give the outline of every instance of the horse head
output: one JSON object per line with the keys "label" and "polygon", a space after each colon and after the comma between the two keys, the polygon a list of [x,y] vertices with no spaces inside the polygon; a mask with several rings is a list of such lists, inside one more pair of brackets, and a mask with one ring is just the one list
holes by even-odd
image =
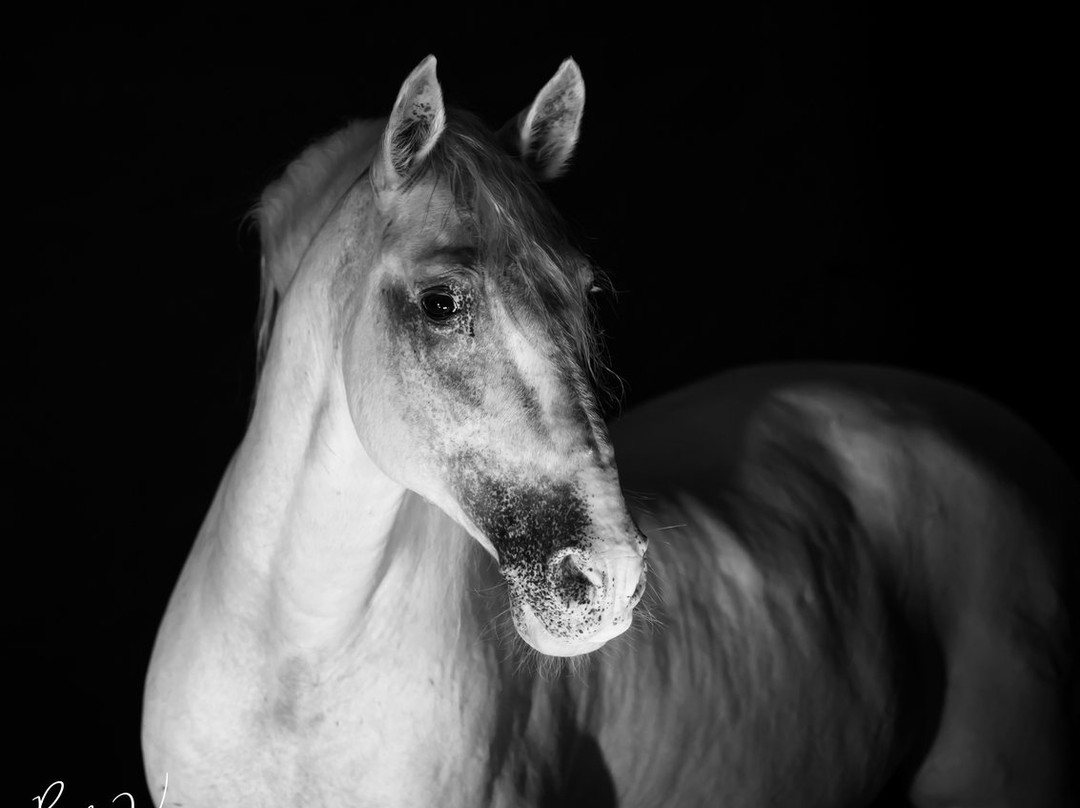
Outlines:
{"label": "horse head", "polygon": [[585,257],[570,245],[560,221],[537,182],[558,175],[572,154],[583,113],[584,87],[578,65],[568,59],[531,104],[496,135],[471,116],[445,107],[431,56],[405,80],[367,170],[344,196],[306,253],[303,262],[332,267],[333,317],[348,410],[363,448],[383,474],[442,508],[495,557],[508,586],[515,627],[528,644],[547,655],[570,656],[592,651],[627,629],[644,587],[646,541],[629,514],[620,489],[612,447],[595,398],[596,345],[587,299],[594,273]]}

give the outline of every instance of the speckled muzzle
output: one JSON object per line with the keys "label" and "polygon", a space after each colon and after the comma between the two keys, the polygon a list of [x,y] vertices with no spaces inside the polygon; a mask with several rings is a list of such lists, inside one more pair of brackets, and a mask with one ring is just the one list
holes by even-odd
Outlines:
{"label": "speckled muzzle", "polygon": [[629,515],[613,468],[580,471],[570,479],[558,479],[539,474],[490,471],[494,464],[463,462],[456,464],[456,491],[463,510],[497,554],[501,572],[508,583],[512,615],[519,634],[538,651],[555,656],[574,656],[592,651],[628,629],[645,587],[645,553],[647,542]]}
{"label": "speckled muzzle", "polygon": [[644,592],[646,577],[643,536],[631,548],[622,542],[610,544],[596,541],[583,548],[563,548],[553,553],[546,564],[532,570],[504,565],[503,573],[509,587],[512,614],[516,629],[525,641],[542,653],[554,656],[575,656],[595,650],[631,627],[634,609]]}

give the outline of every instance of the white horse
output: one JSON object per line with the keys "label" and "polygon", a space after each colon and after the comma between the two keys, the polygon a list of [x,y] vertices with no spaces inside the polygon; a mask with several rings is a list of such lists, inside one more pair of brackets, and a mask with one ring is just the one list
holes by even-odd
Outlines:
{"label": "white horse", "polygon": [[[644,407],[608,429],[596,413],[593,344],[587,302],[593,270],[569,242],[535,181],[560,174],[577,140],[585,92],[578,66],[568,59],[527,109],[494,137],[469,115],[445,110],[431,56],[409,75],[387,120],[356,123],[307,150],[264,195],[259,215],[264,245],[265,357],[250,427],[226,473],[170,601],[154,650],[145,693],[143,744],[148,783],[176,806],[846,806],[894,798],[920,805],[1055,806],[1069,798],[1071,639],[1067,606],[1080,488],[1035,434],[996,405],[956,387],[907,374],[856,368],[765,368],[711,379]],[[646,587],[646,535],[650,584],[634,630],[624,635]],[[538,664],[595,651],[578,665]]]}

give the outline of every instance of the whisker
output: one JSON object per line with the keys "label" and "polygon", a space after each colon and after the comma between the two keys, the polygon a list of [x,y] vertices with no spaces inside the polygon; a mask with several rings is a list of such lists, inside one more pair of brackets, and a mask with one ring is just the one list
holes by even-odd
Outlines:
{"label": "whisker", "polygon": [[648,534],[679,528],[683,528],[688,527],[688,523],[678,523],[654,528],[650,528],[641,532]]}

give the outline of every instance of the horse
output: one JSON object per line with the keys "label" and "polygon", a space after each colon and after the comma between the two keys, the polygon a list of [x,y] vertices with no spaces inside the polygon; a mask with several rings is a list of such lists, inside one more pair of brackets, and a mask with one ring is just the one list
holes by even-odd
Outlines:
{"label": "horse", "polygon": [[605,372],[590,302],[601,276],[572,240],[540,184],[564,172],[579,136],[585,100],[581,69],[568,59],[525,109],[496,132],[444,103],[433,56],[406,78],[387,119],[356,121],[305,150],[264,193],[257,213],[262,242],[261,363],[252,415],[178,579],[159,629],[145,682],[142,742],[148,784],[175,806],[852,806],[873,804],[1055,806],[1070,798],[1076,700],[1072,595],[1080,486],[1042,438],[1003,408],[968,389],[908,372],[850,365],[770,366],[733,370],[662,397],[609,424],[600,416]]}

